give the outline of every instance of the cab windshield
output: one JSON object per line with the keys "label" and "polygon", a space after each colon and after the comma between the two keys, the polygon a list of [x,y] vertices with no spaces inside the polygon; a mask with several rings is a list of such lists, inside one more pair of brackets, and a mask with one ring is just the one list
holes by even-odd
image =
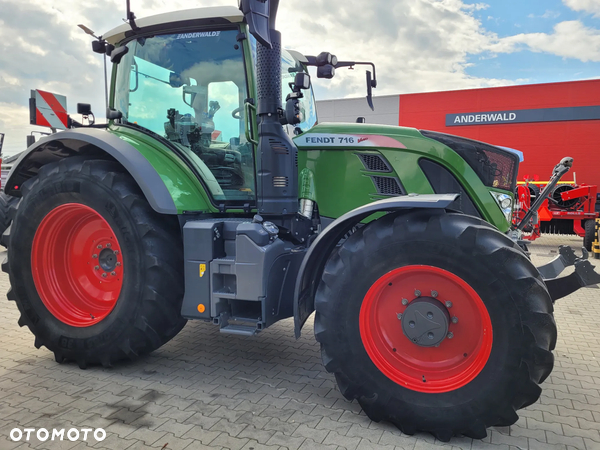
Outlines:
{"label": "cab windshield", "polygon": [[246,140],[244,102],[248,96],[242,48],[236,40],[238,30],[217,30],[191,33],[169,34],[133,40],[126,45],[130,49],[118,66],[115,88],[114,107],[122,113],[124,121],[138,125],[164,137],[183,151],[193,160],[214,198],[218,200],[251,200],[255,198],[255,188],[253,146]]}

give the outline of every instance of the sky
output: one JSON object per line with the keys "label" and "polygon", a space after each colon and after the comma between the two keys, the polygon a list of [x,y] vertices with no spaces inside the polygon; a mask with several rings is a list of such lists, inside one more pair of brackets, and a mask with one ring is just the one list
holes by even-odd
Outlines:
{"label": "sky", "polygon": [[[600,78],[600,0],[494,0],[480,1],[458,0],[307,0],[299,2],[281,0],[278,22],[285,46],[313,56],[323,51],[334,53],[341,60],[372,61],[376,64],[379,83],[374,95],[424,92]],[[28,99],[31,89],[41,89],[68,96],[68,111],[76,118],[76,103],[90,103],[98,118],[104,116],[104,89],[102,57],[91,51],[91,39],[76,26],[81,23],[101,34],[120,24],[125,16],[125,0],[104,0],[100,2],[83,2],[72,0],[0,0],[0,132],[6,133],[3,154],[11,154],[24,150],[26,135],[33,131],[47,130],[29,125]],[[365,71],[358,69],[354,71],[339,70],[333,80],[313,79],[317,99],[327,99],[365,96]],[[131,6],[138,18],[175,9],[222,5],[237,5],[237,0],[206,0],[199,2],[176,0],[131,0]]]}

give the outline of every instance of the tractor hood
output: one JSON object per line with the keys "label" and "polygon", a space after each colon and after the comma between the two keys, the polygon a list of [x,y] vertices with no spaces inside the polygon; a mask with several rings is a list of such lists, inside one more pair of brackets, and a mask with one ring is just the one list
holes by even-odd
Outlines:
{"label": "tractor hood", "polygon": [[[376,149],[404,149],[412,153],[419,153],[425,156],[435,155],[438,159],[447,160],[448,156],[448,148],[460,156],[477,175],[486,187],[515,192],[519,160],[519,156],[514,152],[492,145],[456,136],[435,132],[419,130],[413,128],[355,123],[344,124],[332,123],[324,123],[314,127],[309,131],[296,137],[294,141],[300,150],[319,150],[334,149],[339,150]],[[439,151],[438,147],[432,145],[432,141],[443,144],[446,151]]]}

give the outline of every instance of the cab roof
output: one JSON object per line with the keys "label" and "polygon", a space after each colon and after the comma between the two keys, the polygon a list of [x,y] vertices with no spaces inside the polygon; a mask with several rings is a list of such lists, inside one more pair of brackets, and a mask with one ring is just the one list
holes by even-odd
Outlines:
{"label": "cab roof", "polygon": [[[166,30],[175,28],[180,29],[185,29],[189,27],[205,25],[220,25],[243,22],[244,16],[238,8],[231,6],[220,6],[174,11],[141,18],[135,20],[136,25],[140,28],[141,33]],[[109,31],[102,36],[109,44],[115,45],[134,34],[131,27],[128,23],[125,23]]]}

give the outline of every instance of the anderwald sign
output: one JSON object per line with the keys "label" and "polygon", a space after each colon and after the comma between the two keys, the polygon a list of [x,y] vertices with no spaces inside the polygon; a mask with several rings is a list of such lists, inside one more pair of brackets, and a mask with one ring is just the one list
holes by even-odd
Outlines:
{"label": "anderwald sign", "polygon": [[449,114],[446,115],[446,126],[460,126],[492,124],[501,124],[543,122],[564,121],[591,120],[600,120],[600,106],[586,106],[582,107],[570,107],[503,111]]}

